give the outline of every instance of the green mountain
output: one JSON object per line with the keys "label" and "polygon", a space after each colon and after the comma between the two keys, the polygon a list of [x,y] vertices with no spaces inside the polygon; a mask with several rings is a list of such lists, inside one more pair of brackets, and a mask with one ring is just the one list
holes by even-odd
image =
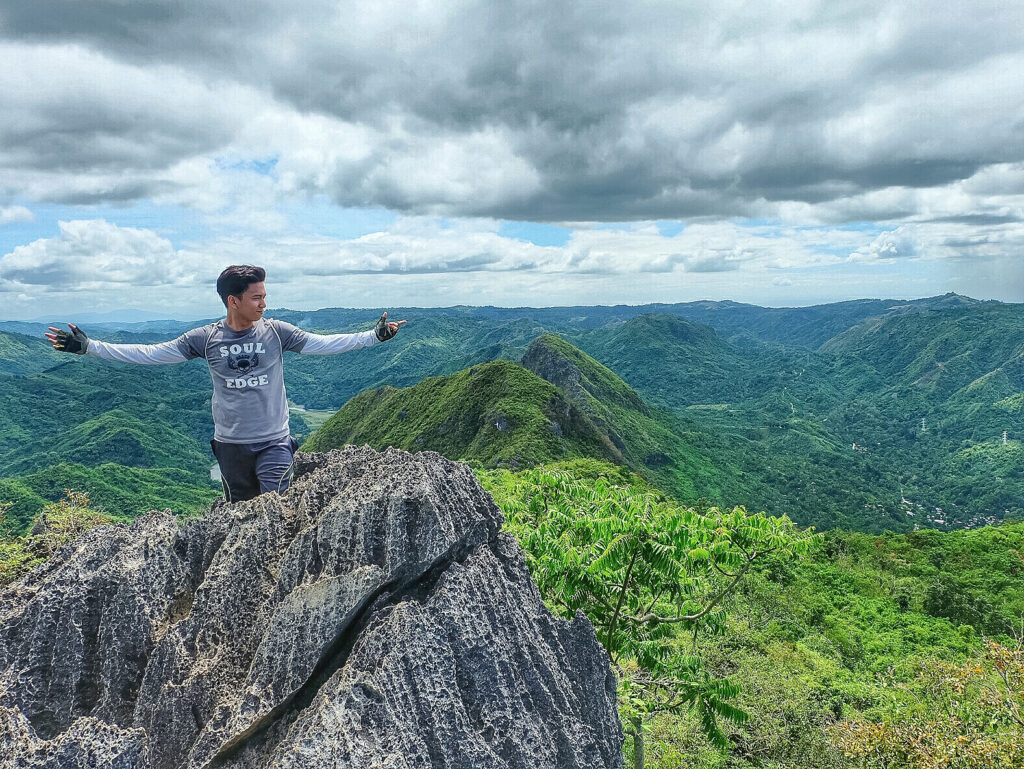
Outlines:
{"label": "green mountain", "polygon": [[651,407],[616,373],[586,353],[556,335],[545,334],[534,341],[523,356],[522,365],[560,388],[564,395],[589,417],[615,448],[615,460],[633,469],[679,499],[689,501],[702,497],[721,501],[726,491],[739,495],[742,487],[738,476],[725,476],[706,451],[700,449],[700,437],[687,434],[684,426],[668,410]]}
{"label": "green mountain", "polygon": [[0,333],[5,357],[0,377],[4,408],[0,410],[0,502],[15,503],[7,515],[6,526],[20,534],[46,501],[60,500],[65,488],[88,493],[97,505],[138,515],[155,508],[186,512],[210,504],[220,487],[211,482],[209,472],[214,461],[207,444],[213,429],[209,403],[209,376],[200,363],[153,367],[112,364],[86,356],[71,356],[54,353],[45,340]]}
{"label": "green mountain", "polygon": [[[518,360],[530,341],[545,330],[535,319],[515,318],[494,322],[479,317],[451,316],[427,314],[420,317],[413,316],[411,324],[391,342],[337,357],[290,354],[286,357],[286,386],[292,400],[308,408],[333,411],[364,390],[386,386],[409,387],[428,377],[448,375],[480,363],[495,359]],[[319,333],[349,332],[368,328],[364,319],[361,323],[342,326],[317,326],[307,322],[303,327]],[[391,317],[404,317],[396,312]]]}
{"label": "green mountain", "polygon": [[49,343],[20,333],[0,333],[0,370],[8,374],[21,375],[38,372],[51,367],[61,361],[61,355],[53,350]]}
{"label": "green mountain", "polygon": [[976,306],[891,315],[862,322],[833,337],[820,348],[822,352],[832,355],[843,361],[854,360],[869,365],[894,387],[917,390],[942,399],[991,372],[1003,368],[1017,390],[1024,389],[1024,315],[1016,305],[986,303]]}
{"label": "green mountain", "polygon": [[134,518],[154,509],[168,509],[177,514],[189,514],[209,508],[220,492],[212,486],[196,484],[193,474],[174,468],[142,469],[107,462],[91,468],[75,463],[62,462],[41,470],[14,478],[0,478],[0,502],[10,502],[14,504],[5,517],[5,526],[14,534],[24,534],[45,503],[60,500],[67,489],[87,493],[94,508],[106,510],[120,517]]}
{"label": "green mountain", "polygon": [[406,389],[383,388],[364,392],[345,405],[306,442],[303,449],[322,451],[353,443],[381,448],[390,445],[410,450],[434,450],[456,459],[471,461],[485,467],[524,467],[578,457],[604,459],[632,468],[680,499],[724,498],[723,482],[734,492],[738,484],[735,477],[724,478],[706,453],[690,443],[670,411],[650,408],[639,395],[611,370],[559,337],[545,333],[528,347],[521,365],[503,361],[485,363],[446,377],[432,378]]}
{"label": "green mountain", "polygon": [[841,526],[868,531],[906,530],[919,526],[973,526],[1024,513],[1024,478],[1014,461],[1023,429],[1019,399],[1024,387],[1021,360],[1024,319],[1020,306],[965,301],[956,296],[894,308],[886,315],[859,321],[815,351],[749,341],[740,347],[720,339],[712,330],[669,315],[638,316],[613,329],[595,329],[577,337],[580,345],[608,365],[649,400],[670,406],[688,430],[703,437],[708,452],[727,476],[739,472],[758,482],[733,488],[739,501],[821,527]]}
{"label": "green mountain", "polygon": [[761,370],[751,371],[749,355],[722,341],[711,327],[671,315],[652,314],[638,316],[614,328],[591,331],[575,340],[578,345],[603,362],[651,400],[675,408],[684,408],[693,404],[711,404],[737,400],[758,386],[753,381],[761,376]]}
{"label": "green mountain", "polygon": [[609,459],[615,457],[615,447],[597,430],[590,419],[552,385],[519,365],[506,361],[492,361],[447,376],[429,378],[409,388],[398,389],[387,387],[366,391],[352,399],[305,442],[304,451],[324,451],[350,444],[368,444],[379,450],[389,445],[412,451],[433,450],[455,459],[470,460],[487,467],[521,467],[564,458],[595,456]]}
{"label": "green mountain", "polygon": [[652,305],[638,309],[638,314],[657,313],[669,313],[714,328],[719,335],[731,342],[754,340],[804,349],[816,349],[833,337],[847,329],[870,318],[960,307],[979,306],[982,302],[954,294],[914,300],[888,300],[866,299],[802,307],[768,308],[725,301],[703,301],[672,305]]}
{"label": "green mountain", "polygon": [[1024,423],[1018,402],[1024,390],[1024,318],[1019,305],[988,304],[893,316],[859,324],[824,344],[822,352],[833,357],[833,369],[845,392],[845,401],[832,411],[852,439],[863,445],[897,470],[906,498],[913,500],[915,517],[974,525],[1024,513],[1024,464],[1020,460]]}
{"label": "green mountain", "polygon": [[25,452],[22,457],[12,459],[7,467],[7,474],[18,474],[61,462],[71,458],[77,463],[92,466],[113,462],[121,465],[142,468],[175,468],[194,474],[208,472],[211,464],[208,447],[204,450],[197,440],[174,429],[162,420],[143,419],[119,409],[114,409],[72,427],[57,436],[31,442],[24,446]]}
{"label": "green mountain", "polygon": [[[871,531],[973,526],[1024,513],[1024,486],[1018,454],[1023,427],[1024,365],[1020,344],[1024,307],[949,295],[913,301],[865,300],[801,308],[763,308],[727,302],[601,307],[523,308],[468,307],[390,310],[411,322],[393,342],[338,357],[287,355],[286,381],[292,402],[330,414],[360,392],[388,387],[411,388],[426,378],[449,376],[492,360],[519,361],[536,338],[553,332],[615,373],[640,399],[642,407],[615,402],[615,387],[592,397],[602,406],[562,394],[593,426],[601,448],[584,452],[627,463],[684,499],[697,495],[789,515],[801,522]],[[31,324],[0,324],[0,360],[4,407],[0,412],[0,477],[14,478],[66,461],[187,468],[196,487],[209,488],[207,442],[211,434],[208,375],[201,362],[155,367],[131,366],[53,353]],[[273,314],[317,332],[364,329],[375,316],[371,311],[329,309],[310,312],[278,310]],[[95,325],[97,338],[129,342],[162,342],[194,324],[150,323],[124,326]],[[296,411],[292,431],[301,439],[318,426],[321,414]],[[504,458],[547,456],[549,448],[517,448]],[[374,439],[396,436],[428,441],[427,429],[408,436],[391,428]],[[556,447],[552,456],[572,456],[575,448]]]}

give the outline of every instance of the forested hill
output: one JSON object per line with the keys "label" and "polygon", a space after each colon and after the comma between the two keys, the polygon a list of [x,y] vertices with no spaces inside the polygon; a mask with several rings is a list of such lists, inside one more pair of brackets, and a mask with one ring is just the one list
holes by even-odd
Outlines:
{"label": "forested hill", "polygon": [[[495,360],[519,362],[539,337],[551,348],[568,343],[576,368],[611,372],[638,401],[628,408],[615,386],[573,403],[589,419],[597,437],[579,438],[571,451],[626,462],[672,493],[788,513],[801,522],[871,531],[975,526],[1011,515],[1023,515],[1024,337],[1022,306],[947,296],[913,301],[867,300],[804,308],[763,308],[729,302],[614,307],[387,309],[410,324],[390,343],[337,357],[288,355],[286,379],[291,400],[309,410],[293,414],[293,431],[303,439],[326,417],[362,391],[412,387],[429,378],[453,375]],[[135,367],[52,353],[42,336],[45,325],[0,323],[0,377],[5,396],[0,418],[0,497],[15,502],[21,524],[65,483],[87,485],[102,497],[111,495],[110,477],[129,477],[122,471],[96,475],[105,463],[149,474],[154,485],[176,473],[166,506],[179,510],[217,493],[209,478],[209,378],[201,362],[159,367]],[[271,314],[320,333],[368,329],[379,310],[325,310],[310,312],[279,310]],[[94,338],[149,343],[163,341],[196,324],[167,322],[85,326]],[[549,383],[567,399],[566,381]],[[379,433],[378,439],[399,441],[400,433]],[[628,415],[628,427],[615,426]]]}
{"label": "forested hill", "polygon": [[718,462],[761,477],[770,491],[761,505],[771,510],[788,510],[807,521],[807,510],[819,510],[812,518],[820,525],[870,530],[977,525],[1022,512],[1024,406],[1024,314],[1020,305],[953,303],[951,307],[899,310],[854,324],[813,352],[780,345],[737,346],[698,332],[688,322],[669,316],[640,316],[614,329],[599,329],[577,336],[577,343],[620,375],[646,397],[670,407],[694,430],[716,444],[712,452]]}
{"label": "forested hill", "polygon": [[531,343],[521,365],[506,361],[492,361],[443,377],[428,378],[413,387],[369,389],[352,399],[311,436],[302,448],[312,451],[324,451],[362,442],[380,450],[391,445],[411,451],[433,449],[453,459],[469,461],[480,467],[519,469],[567,459],[590,458],[613,462],[636,470],[678,499],[693,500],[702,497],[723,498],[723,479],[733,493],[732,478],[725,478],[711,457],[689,443],[671,412],[651,407],[615,373],[557,336],[546,334]]}
{"label": "forested hill", "polygon": [[382,451],[389,445],[411,451],[434,450],[455,459],[470,460],[487,467],[528,467],[558,459],[594,457],[610,460],[621,459],[615,447],[590,418],[552,385],[517,364],[501,360],[480,364],[448,376],[428,378],[410,388],[398,389],[387,387],[365,391],[348,402],[308,439],[302,449],[309,451],[326,451],[350,444],[367,444]]}

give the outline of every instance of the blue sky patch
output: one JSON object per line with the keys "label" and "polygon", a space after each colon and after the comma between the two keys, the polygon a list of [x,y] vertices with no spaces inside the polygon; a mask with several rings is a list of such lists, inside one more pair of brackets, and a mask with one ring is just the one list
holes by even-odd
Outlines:
{"label": "blue sky patch", "polygon": [[312,200],[300,201],[284,206],[279,207],[279,211],[287,217],[290,225],[303,234],[335,238],[342,240],[351,240],[370,234],[386,230],[394,224],[398,217],[395,212],[382,208],[340,208],[325,197],[321,196]]}
{"label": "blue sky patch", "polygon": [[685,228],[685,223],[678,221],[660,220],[655,223],[660,235],[669,238],[674,237],[681,233]]}
{"label": "blue sky patch", "polygon": [[210,237],[212,230],[204,216],[195,211],[177,206],[160,206],[147,202],[140,202],[130,206],[117,206],[106,204],[91,206],[71,206],[55,204],[32,204],[24,201],[24,206],[32,212],[36,219],[30,222],[12,222],[0,226],[0,256],[10,253],[18,246],[28,244],[40,239],[56,237],[59,233],[58,221],[104,220],[120,227],[144,229],[149,230],[166,239],[177,249],[187,242],[192,242]]}
{"label": "blue sky patch", "polygon": [[516,221],[502,221],[498,231],[499,236],[530,242],[539,246],[549,246],[562,247],[568,244],[572,233],[571,229],[554,225]]}
{"label": "blue sky patch", "polygon": [[272,174],[276,167],[279,160],[278,155],[273,155],[265,158],[252,158],[238,159],[216,158],[214,162],[217,168],[223,170],[250,172],[268,176]]}

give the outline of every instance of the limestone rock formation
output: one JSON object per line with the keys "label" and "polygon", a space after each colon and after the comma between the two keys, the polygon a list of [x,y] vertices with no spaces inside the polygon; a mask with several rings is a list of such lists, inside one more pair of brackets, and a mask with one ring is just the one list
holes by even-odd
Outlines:
{"label": "limestone rock formation", "polygon": [[100,767],[142,769],[253,769],[267,767],[546,767],[592,769],[621,766],[622,733],[615,705],[615,677],[588,621],[580,614],[571,622],[555,618],[545,609],[516,542],[500,532],[501,514],[466,467],[435,454],[351,449],[297,456],[297,479],[289,492],[216,508],[205,518],[180,526],[170,513],[152,513],[130,525],[93,529],[0,596],[0,769],[40,767]]}

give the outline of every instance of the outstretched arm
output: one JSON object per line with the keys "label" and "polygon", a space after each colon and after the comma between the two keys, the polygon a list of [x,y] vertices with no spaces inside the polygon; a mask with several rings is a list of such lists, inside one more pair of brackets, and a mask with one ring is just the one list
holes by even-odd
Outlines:
{"label": "outstretched arm", "polygon": [[378,340],[373,330],[346,334],[323,335],[310,333],[304,333],[304,344],[295,350],[303,354],[320,355],[331,355],[358,349],[376,344]]}
{"label": "outstretched arm", "polygon": [[274,321],[278,326],[282,337],[284,349],[299,352],[303,354],[328,355],[341,353],[369,346],[391,339],[397,334],[398,330],[407,321],[387,322],[387,313],[384,313],[378,321],[374,329],[362,332],[343,334],[323,335],[308,333],[290,324],[279,321]]}
{"label": "outstretched arm", "polygon": [[172,364],[186,361],[190,358],[183,350],[182,338],[175,340],[152,345],[107,343],[91,339],[80,328],[69,323],[70,333],[49,326],[50,332],[45,334],[55,350],[79,354],[87,354],[114,361],[147,365]]}

